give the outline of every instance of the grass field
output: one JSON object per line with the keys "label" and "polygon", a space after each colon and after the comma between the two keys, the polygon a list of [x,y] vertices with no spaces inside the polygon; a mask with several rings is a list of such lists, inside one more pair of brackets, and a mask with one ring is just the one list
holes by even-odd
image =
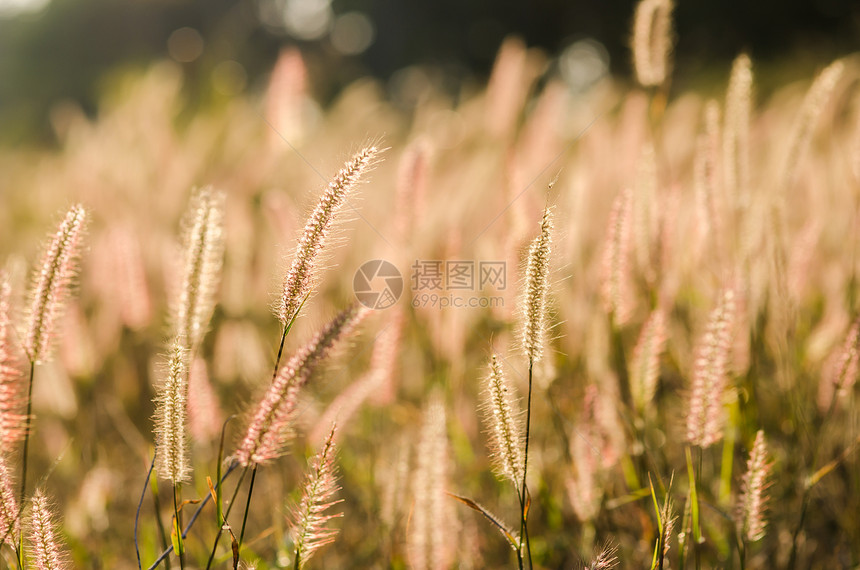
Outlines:
{"label": "grass field", "polygon": [[[822,63],[816,75],[757,97],[754,60],[739,56],[715,99],[671,89],[671,60],[657,12],[634,42],[639,83],[608,77],[577,93],[548,71],[547,57],[511,39],[503,45],[487,87],[466,89],[454,100],[427,76],[410,84],[407,104],[370,79],[353,84],[324,110],[314,103],[300,53],[285,50],[266,88],[189,112],[179,69],[166,62],[125,78],[106,97],[95,119],[67,103],[50,116],[60,144],[52,150],[0,149],[0,452],[0,568],[130,568],[151,566],[169,546],[164,565],[173,568],[231,567],[235,546],[241,567],[396,568],[841,568],[860,567],[860,422],[857,381],[860,354],[860,104],[857,56]],[[188,533],[181,541],[174,529],[177,512]]]}

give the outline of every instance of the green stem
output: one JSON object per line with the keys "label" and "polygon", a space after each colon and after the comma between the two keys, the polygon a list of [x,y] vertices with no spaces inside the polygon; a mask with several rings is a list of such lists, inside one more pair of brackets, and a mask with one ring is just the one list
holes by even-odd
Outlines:
{"label": "green stem", "polygon": [[285,340],[288,332],[293,322],[285,326],[282,335],[276,361],[275,363],[273,375],[272,379],[273,383],[277,375],[278,370],[280,361],[283,353],[283,349],[285,344]]}
{"label": "green stem", "polygon": [[221,490],[222,488],[222,466],[226,431],[228,423],[236,417],[234,413],[226,419],[222,426],[219,446],[218,461],[216,469],[216,482],[215,501],[218,527],[221,528],[223,526],[225,519],[223,511],[223,503]]}
{"label": "green stem", "polygon": [[224,526],[235,502],[236,497],[241,486],[248,471],[248,467],[245,467],[243,470],[230,501],[226,511],[223,516],[224,524],[220,529],[219,527],[207,564],[206,569],[209,570],[213,562]]}
{"label": "green stem", "polygon": [[182,526],[179,508],[179,483],[174,483],[173,488],[174,522],[174,531],[177,537],[178,553],[180,564],[180,568],[184,570],[185,566],[185,560],[184,547],[182,535]]}
{"label": "green stem", "polygon": [[[529,357],[527,410],[525,432],[525,448],[524,453],[523,476],[520,499],[521,509],[521,527],[519,551],[520,558],[524,540],[525,542],[529,565],[529,570],[533,567],[528,534],[527,521],[527,473],[529,446],[531,406],[533,379],[533,358]],[[522,562],[520,566],[522,569]]]}
{"label": "green stem", "polygon": [[145,500],[146,490],[150,483],[150,481],[155,465],[157,450],[153,453],[153,456],[144,484],[136,512],[134,523],[134,539],[136,555],[139,570],[143,569],[140,554],[140,549],[138,539],[138,529],[141,511],[144,500]]}
{"label": "green stem", "polygon": [[287,323],[285,324],[274,368],[272,380],[274,382],[279,368],[279,364],[282,356],[286,338],[290,331],[298,315],[308,298],[310,294],[309,292],[302,301],[300,305]]}
{"label": "green stem", "polygon": [[251,475],[251,479],[243,519],[238,546],[239,549],[241,549],[245,532],[248,514],[250,509],[250,504],[257,472],[257,464],[254,464]]}
{"label": "green stem", "polygon": [[[696,568],[696,570],[701,570],[700,545],[700,541],[702,540],[701,527],[701,521],[696,525],[697,529],[694,538],[694,553]],[[697,447],[698,455],[698,468],[696,472],[697,504],[698,502],[698,489],[701,488],[701,476],[703,461],[703,450],[701,446]]]}
{"label": "green stem", "polygon": [[[157,478],[152,478],[152,488],[153,504],[156,515],[156,521],[163,550],[167,549],[169,543],[162,519],[160,515],[161,511],[160,498],[157,481]],[[164,560],[166,569],[170,570],[171,566],[169,558],[165,556]]]}
{"label": "green stem", "polygon": [[794,570],[796,564],[797,554],[798,538],[804,524],[809,504],[809,495],[811,487],[807,486],[803,494],[801,511],[798,523],[792,534],[792,540],[789,560],[786,567],[790,570]]}

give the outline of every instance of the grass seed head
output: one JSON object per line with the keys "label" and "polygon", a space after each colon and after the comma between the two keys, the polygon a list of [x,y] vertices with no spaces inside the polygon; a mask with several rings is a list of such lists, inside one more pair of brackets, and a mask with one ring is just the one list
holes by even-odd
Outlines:
{"label": "grass seed head", "polygon": [[331,231],[331,227],[338,212],[347,201],[350,194],[361,178],[373,166],[381,150],[374,146],[369,146],[354,155],[337,174],[329,184],[309,218],[299,241],[292,264],[285,278],[282,293],[275,310],[276,317],[286,326],[297,312],[305,299],[312,290],[314,283],[314,267]]}
{"label": "grass seed head", "polygon": [[56,326],[71,288],[72,282],[78,269],[80,247],[87,216],[86,210],[81,205],[75,205],[69,210],[43,253],[40,265],[33,276],[29,307],[23,339],[24,349],[31,362],[39,363],[48,359]]}

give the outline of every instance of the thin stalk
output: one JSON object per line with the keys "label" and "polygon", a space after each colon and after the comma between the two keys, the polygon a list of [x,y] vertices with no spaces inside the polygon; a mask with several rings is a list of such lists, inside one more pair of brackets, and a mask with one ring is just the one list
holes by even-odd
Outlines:
{"label": "thin stalk", "polygon": [[[235,488],[229,504],[223,517],[224,523],[218,530],[207,564],[206,569],[209,570],[213,562],[224,526],[235,502],[236,497],[241,486],[248,471],[248,467],[245,467]],[[224,478],[239,464],[237,463],[230,468]]]}
{"label": "thin stalk", "polygon": [[138,538],[138,527],[142,505],[145,499],[146,491],[148,485],[154,468],[157,450],[153,454],[153,456],[144,484],[140,497],[136,512],[134,524],[134,540],[137,562],[139,570],[143,569],[142,568]]}
{"label": "thin stalk", "polygon": [[[273,383],[277,377],[280,361],[282,356],[286,338],[290,331],[300,311],[307,300],[310,293],[308,293],[303,300],[290,319],[284,327],[273,372],[272,381]],[[243,519],[238,546],[240,549],[243,539],[255,481],[257,469],[257,464],[254,464]],[[220,535],[220,529],[210,557],[207,569],[210,566],[215,553]],[[237,491],[248,470],[246,466],[236,490]],[[236,495],[235,491],[233,498],[224,519],[226,520]]]}
{"label": "thin stalk", "polygon": [[276,360],[272,379],[273,383],[276,378],[280,360],[282,356],[284,346],[286,337],[292,322],[284,327]]}
{"label": "thin stalk", "polygon": [[[521,556],[523,541],[525,541],[530,570],[533,567],[527,525],[527,488],[526,483],[528,460],[530,428],[531,404],[533,380],[533,358],[529,358],[527,410],[525,432],[525,442],[523,472],[523,477],[520,500],[521,508],[521,527],[519,551],[520,559]],[[522,561],[520,561],[520,568],[522,568]]]}
{"label": "thin stalk", "polygon": [[[30,360],[30,366],[28,384],[27,409],[25,418],[26,426],[23,443],[21,485],[19,496],[19,504],[23,507],[25,503],[26,493],[26,485],[28,461],[29,441],[31,429],[32,403],[32,396],[35,366],[35,360]],[[19,544],[18,548],[19,552],[23,553],[23,525],[19,535]]]}
{"label": "thin stalk", "polygon": [[219,529],[224,525],[223,503],[221,494],[222,482],[222,467],[224,446],[227,424],[236,417],[234,413],[226,419],[222,426],[220,441],[219,445],[218,462],[216,468],[216,498],[215,496],[217,519]]}
{"label": "thin stalk", "polygon": [[180,563],[180,568],[184,570],[185,566],[185,560],[183,538],[181,530],[181,521],[179,507],[178,508],[179,502],[178,496],[180,492],[179,483],[174,483],[173,488],[174,522],[174,531],[176,532],[177,538],[176,544],[178,545],[179,551],[178,555]]}
{"label": "thin stalk", "polygon": [[280,361],[282,356],[286,338],[290,331],[298,315],[311,293],[308,293],[285,326],[283,331],[273,373],[272,381],[273,383],[277,375]]}
{"label": "thin stalk", "polygon": [[[517,561],[518,565],[518,570],[524,570],[524,563],[522,553],[522,541],[524,526],[522,519],[523,518],[521,515],[521,523],[520,542],[519,546],[516,550]],[[518,499],[520,506],[520,512],[523,513],[525,509],[525,504],[524,504],[522,495],[518,491]]]}
{"label": "thin stalk", "polygon": [[[172,544],[167,540],[167,536],[160,513],[161,513],[160,497],[158,487],[157,478],[151,480],[153,485],[153,504],[156,515],[156,520],[163,550],[168,553],[172,551]],[[165,556],[165,564],[167,569],[170,570],[171,566],[170,560]]]}
{"label": "thin stalk", "polygon": [[248,514],[250,509],[250,505],[251,497],[253,492],[256,475],[257,471],[257,464],[255,464],[251,474],[251,480],[249,486],[249,490],[244,513],[243,517],[243,521],[240,533],[240,537],[238,543],[238,548],[241,549],[245,532]]}
{"label": "thin stalk", "polygon": [[[188,533],[211,498],[211,493],[206,493],[195,512],[182,532],[182,537],[186,538]],[[168,558],[169,554],[173,551],[173,546],[171,545],[164,550],[148,569],[153,570],[163,561]],[[238,463],[234,462],[223,475],[222,482],[238,467]]]}
{"label": "thin stalk", "polygon": [[[698,520],[696,525],[697,529],[695,533],[694,556],[695,558],[696,570],[701,570],[701,560],[700,543],[702,539],[701,534],[701,526]],[[698,468],[695,475],[696,477],[696,482],[697,496],[696,500],[698,503],[698,490],[701,485],[701,477],[703,462],[703,450],[701,446],[698,446]]]}
{"label": "thin stalk", "polygon": [[797,525],[792,534],[792,540],[789,560],[786,567],[790,570],[794,569],[796,565],[797,553],[798,537],[804,524],[809,504],[809,495],[811,487],[807,487],[804,492],[802,500],[802,506],[799,520]]}

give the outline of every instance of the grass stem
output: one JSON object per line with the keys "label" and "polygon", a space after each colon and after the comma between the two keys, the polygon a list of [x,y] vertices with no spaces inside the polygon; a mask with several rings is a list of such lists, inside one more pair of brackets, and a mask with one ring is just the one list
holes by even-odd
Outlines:
{"label": "grass stem", "polygon": [[153,457],[148,471],[140,497],[135,516],[134,525],[134,540],[137,562],[139,570],[142,568],[140,554],[138,535],[138,529],[141,510],[146,494],[146,490],[148,486],[154,469],[157,451],[153,453]]}
{"label": "grass stem", "polygon": [[527,488],[527,474],[529,446],[531,406],[533,381],[533,367],[534,361],[531,357],[529,360],[528,379],[528,390],[526,414],[525,439],[524,459],[523,468],[523,479],[521,489],[520,503],[521,507],[521,527],[519,553],[520,561],[520,568],[522,568],[522,549],[524,541],[529,563],[529,569],[533,568],[530,546],[530,541],[528,535],[527,516],[530,505],[529,504],[530,500]]}
{"label": "grass stem", "polygon": [[179,551],[178,554],[181,569],[184,570],[185,566],[185,556],[183,540],[182,525],[179,506],[180,484],[174,482],[173,489],[174,521],[174,527],[173,531],[176,535],[176,544]]}

